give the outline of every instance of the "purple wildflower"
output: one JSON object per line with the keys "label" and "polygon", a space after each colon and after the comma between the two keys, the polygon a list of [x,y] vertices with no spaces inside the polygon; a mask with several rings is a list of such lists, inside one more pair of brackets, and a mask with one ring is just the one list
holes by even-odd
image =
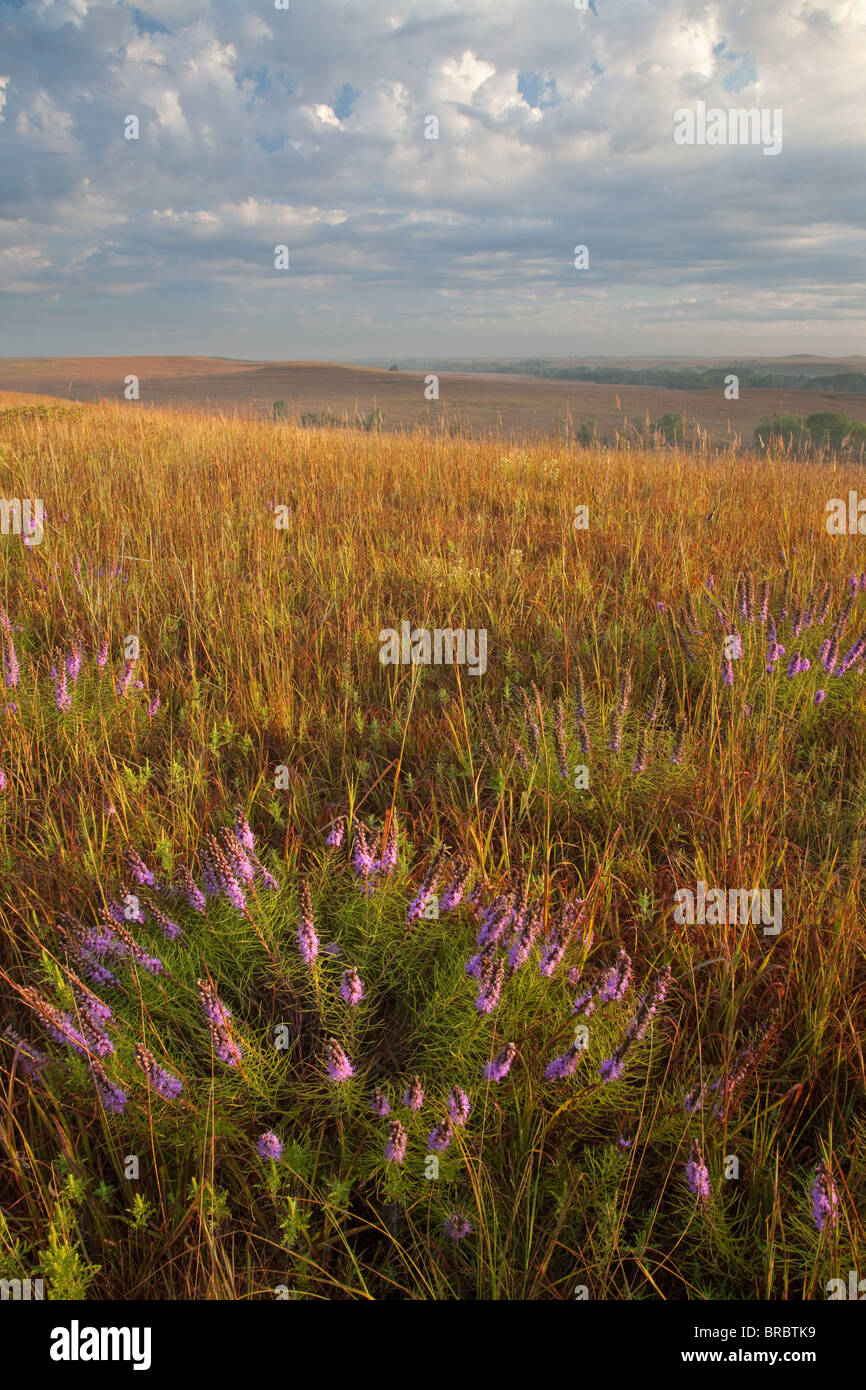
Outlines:
{"label": "purple wildflower", "polygon": [[389,1101],[386,1094],[382,1089],[377,1087],[374,1090],[371,1102],[371,1110],[378,1118],[386,1118],[390,1113],[391,1109]]}
{"label": "purple wildflower", "polygon": [[835,1228],[837,1221],[838,1194],[827,1167],[823,1159],[818,1164],[811,1189],[813,1219],[817,1230],[821,1232],[829,1221],[830,1228]]}
{"label": "purple wildflower", "polygon": [[354,1068],[341,1046],[335,1039],[329,1039],[327,1045],[327,1063],[330,1079],[334,1082],[343,1082],[349,1079],[354,1073]]}
{"label": "purple wildflower", "polygon": [[159,692],[156,692],[148,704],[148,714],[150,718],[155,717],[160,707],[161,702]]}
{"label": "purple wildflower", "polygon": [[381,857],[377,862],[377,868],[388,874],[392,873],[397,866],[399,853],[397,818],[396,814],[392,814],[389,827],[388,835],[384,851]]}
{"label": "purple wildflower", "polygon": [[132,677],[135,663],[132,661],[127,661],[125,669],[123,673],[116,683],[116,694],[119,699],[127,695]]}
{"label": "purple wildflower", "polygon": [[5,771],[0,767],[0,791],[5,791],[7,787],[7,777]]}
{"label": "purple wildflower", "polygon": [[462,1213],[452,1213],[445,1220],[443,1224],[444,1233],[450,1240],[459,1241],[469,1236],[473,1229],[471,1222]]}
{"label": "purple wildflower", "polygon": [[[600,1000],[604,1002],[620,1002],[630,986],[632,978],[632,962],[627,953],[621,949],[616,962],[606,974],[600,986],[599,995]],[[576,1005],[572,1012],[577,1012]]]}
{"label": "purple wildflower", "polygon": [[238,1066],[242,1056],[242,1051],[232,1036],[229,1025],[230,1011],[219,999],[212,985],[198,978],[196,984],[202,1007],[209,1024],[212,1043],[216,1056],[228,1065],[233,1067]]}
{"label": "purple wildflower", "polygon": [[31,1044],[26,1042],[10,1025],[4,1029],[4,1036],[9,1043],[15,1047],[15,1055],[17,1059],[17,1064],[22,1074],[35,1079],[41,1077],[41,1071],[48,1060],[47,1055]]}
{"label": "purple wildflower", "polygon": [[710,1195],[710,1184],[709,1173],[703,1158],[699,1144],[695,1141],[692,1148],[690,1157],[685,1169],[686,1179],[691,1192],[701,1200],[707,1200]]}
{"label": "purple wildflower", "polygon": [[513,1042],[508,1042],[492,1060],[485,1065],[484,1072],[485,1078],[499,1083],[506,1077],[517,1054],[517,1045]]}
{"label": "purple wildflower", "polygon": [[404,1128],[399,1120],[392,1120],[388,1122],[387,1138],[385,1148],[385,1156],[386,1160],[400,1164],[404,1162],[407,1150],[408,1136]]}
{"label": "purple wildflower", "polygon": [[344,817],[340,817],[334,824],[326,839],[326,845],[330,848],[339,848],[342,844],[344,839],[346,826]]}
{"label": "purple wildflower", "polygon": [[265,1131],[256,1142],[256,1149],[260,1158],[265,1161],[277,1162],[282,1158],[283,1146],[276,1134],[270,1131]]}
{"label": "purple wildflower", "polygon": [[232,871],[240,882],[249,885],[254,881],[256,871],[250,855],[233,830],[224,827],[219,831],[221,844]]}
{"label": "purple wildflower", "polygon": [[127,1094],[119,1085],[111,1081],[101,1064],[97,1061],[91,1060],[89,1065],[91,1074],[97,1091],[105,1109],[113,1113],[122,1113],[127,1103]]}
{"label": "purple wildflower", "polygon": [[340,993],[345,1002],[352,1007],[360,1003],[364,996],[363,986],[357,967],[351,967],[343,973],[340,989]]}
{"label": "purple wildflower", "polygon": [[452,878],[440,902],[440,912],[450,911],[457,907],[461,901],[470,875],[471,869],[467,860],[458,860],[454,870]]}
{"label": "purple wildflower", "polygon": [[405,1093],[403,1099],[403,1105],[408,1108],[414,1111],[419,1111],[422,1107],[424,1103],[424,1094],[419,1077],[415,1075]]}
{"label": "purple wildflower", "polygon": [[150,1088],[154,1090],[165,1099],[170,1100],[175,1099],[181,1094],[183,1087],[182,1081],[159,1065],[149,1051],[139,1043],[136,1047],[136,1062],[144,1074]]}
{"label": "purple wildflower", "polygon": [[155,876],[134,849],[128,848],[125,854],[125,860],[132,876],[139,885],[154,888],[156,884]]}
{"label": "purple wildflower", "polygon": [[814,694],[814,701],[817,706],[824,701],[826,694],[825,690],[822,688],[818,688]]}
{"label": "purple wildflower", "polygon": [[492,1012],[498,1005],[505,974],[505,958],[500,958],[497,963],[491,957],[480,972],[479,977],[480,988],[476,1000],[476,1008],[479,1012],[488,1014]]}
{"label": "purple wildflower", "polygon": [[71,709],[71,697],[67,691],[66,673],[65,669],[61,669],[58,674],[56,667],[52,666],[50,674],[55,686],[55,703],[58,710],[65,713]]}
{"label": "purple wildflower", "polygon": [[298,935],[299,951],[306,965],[312,967],[318,955],[319,940],[314,928],[310,890],[307,881],[303,880],[301,884]]}
{"label": "purple wildflower", "polygon": [[363,824],[359,821],[354,824],[353,866],[356,877],[366,879],[370,874],[373,867],[373,856],[370,850]]}
{"label": "purple wildflower", "polygon": [[633,1045],[642,1038],[665,997],[671,981],[671,971],[669,966],[664,966],[656,973],[645,993],[640,1000],[635,1014],[627,1027],[624,1039],[613,1056],[602,1063],[600,1073],[604,1082],[619,1080],[623,1073],[624,1062]]}
{"label": "purple wildflower", "polygon": [[723,657],[722,668],[722,676],[724,684],[728,687],[732,687],[734,683],[734,672],[732,659],[727,655]]}
{"label": "purple wildflower", "polygon": [[428,1139],[428,1151],[444,1152],[450,1145],[454,1136],[454,1126],[452,1120],[446,1116],[431,1132]]}
{"label": "purple wildflower", "polygon": [[77,1007],[82,1017],[94,1027],[99,1029],[104,1024],[112,1020],[112,1012],[110,1006],[88,988],[70,969],[66,968],[64,973]]}
{"label": "purple wildflower", "polygon": [[573,934],[575,926],[580,914],[575,904],[565,903],[561,909],[552,925],[547,939],[542,950],[539,966],[541,974],[548,977],[552,975],[562,960]]}
{"label": "purple wildflower", "polygon": [[572,1075],[576,1068],[581,1054],[585,1049],[574,1043],[568,1048],[566,1052],[549,1063],[545,1070],[545,1078],[550,1080],[559,1079],[564,1079]]}
{"label": "purple wildflower", "polygon": [[72,646],[69,654],[67,655],[65,664],[67,673],[71,681],[75,681],[80,673],[82,659],[81,648],[76,641]]}
{"label": "purple wildflower", "polygon": [[109,652],[109,643],[105,639],[100,645],[97,653],[96,662],[98,668],[104,668],[107,664]]}
{"label": "purple wildflower", "polygon": [[422,916],[426,907],[432,896],[438,880],[441,863],[445,848],[440,848],[431,862],[418,891],[407,912],[407,925],[411,925],[413,921]]}
{"label": "purple wildflower", "polygon": [[456,1125],[463,1125],[467,1122],[471,1108],[471,1103],[468,1095],[462,1088],[455,1086],[451,1091],[448,1098],[448,1107],[451,1120]]}
{"label": "purple wildflower", "polygon": [[185,899],[191,909],[201,915],[205,914],[206,904],[206,898],[196,883],[189,869],[182,864],[176,872],[175,879],[177,890]]}
{"label": "purple wildflower", "polygon": [[235,814],[235,833],[242,846],[250,854],[255,854],[255,843],[254,836],[246,816],[242,808],[238,807]]}

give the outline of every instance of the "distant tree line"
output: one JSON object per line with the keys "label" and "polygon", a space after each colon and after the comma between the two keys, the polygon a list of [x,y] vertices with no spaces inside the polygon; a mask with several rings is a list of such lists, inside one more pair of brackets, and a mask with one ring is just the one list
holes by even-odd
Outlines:
{"label": "distant tree line", "polygon": [[759,389],[815,390],[853,394],[866,394],[866,373],[852,371],[821,375],[770,373],[746,366],[715,367],[704,370],[654,367],[631,369],[616,366],[592,367],[577,365],[560,365],[540,359],[526,359],[519,362],[488,362],[460,365],[445,363],[434,364],[430,370],[443,371],[470,370],[474,372],[525,375],[546,379],[583,381],[597,384],[626,385],[683,390],[723,390],[726,377],[733,371],[738,377],[740,386]]}

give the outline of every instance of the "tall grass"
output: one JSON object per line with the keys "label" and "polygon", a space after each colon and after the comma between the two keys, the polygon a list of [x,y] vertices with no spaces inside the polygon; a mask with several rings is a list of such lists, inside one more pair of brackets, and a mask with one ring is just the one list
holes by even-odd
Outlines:
{"label": "tall grass", "polygon": [[[825,534],[825,503],[859,484],[859,469],[777,456],[595,448],[302,428],[100,406],[47,415],[6,412],[0,424],[0,492],[44,499],[47,518],[41,546],[2,537],[2,590],[21,673],[0,704],[3,1013],[18,1037],[2,1041],[0,1276],[45,1274],[51,1298],[571,1298],[584,1287],[592,1299],[823,1297],[827,1280],[863,1268],[864,686],[861,660],[840,677],[826,674],[817,653],[836,625],[843,653],[862,631],[866,594],[848,592],[863,563],[859,539]],[[71,1012],[61,914],[88,924],[130,885],[124,850],[133,845],[165,883],[182,862],[198,873],[203,835],[229,823],[242,805],[278,891],[253,890],[245,914],[211,898],[204,918],[164,896],[183,938],[166,942],[153,918],[132,930],[165,973],[119,966],[107,1069],[130,1097],[122,1115],[105,1110],[81,1053],[48,1038],[20,990],[29,985]],[[479,983],[466,973],[483,909],[524,874],[548,931],[561,905],[583,899],[583,920],[557,972],[542,976],[536,950],[488,1016],[474,1008]],[[379,633],[406,620],[419,627],[487,629],[489,669],[380,664]],[[677,924],[673,893],[696,884],[782,890],[785,920],[777,937],[754,925]],[[571,1003],[623,950],[634,962],[633,990],[588,1017],[588,1045],[566,1080],[545,1080],[545,1068],[575,1037]],[[448,875],[460,856],[470,863],[476,900],[407,926],[406,909],[440,845]],[[673,971],[666,1000],[629,1056],[623,1080],[604,1084],[598,1068],[617,1046],[655,969]],[[348,861],[359,820],[383,846],[392,815],[399,825],[399,866],[365,894]],[[244,1054],[238,1069],[214,1057],[195,980],[212,980]],[[684,1108],[684,1096],[727,1072],[750,1041],[755,1061],[721,1114]],[[468,1090],[473,1108],[430,1178],[426,1143],[455,1084]],[[766,582],[785,655],[767,672],[767,627],[737,611],[737,584]],[[321,952],[310,969],[296,941],[300,875],[309,880]],[[385,1160],[386,1123],[369,1109],[377,1085],[410,1135],[405,1164]],[[178,1102],[149,1090],[134,1058],[138,1042],[185,1084]],[[809,1188],[823,1159],[838,1192],[837,1220],[815,1229]],[[84,656],[67,711],[57,708],[52,677],[76,642]],[[328,1038],[340,1040],[356,1071],[348,1082],[330,1082],[324,1063]],[[695,1198],[684,1173],[695,1140],[710,1171],[710,1199]],[[797,607],[818,608],[824,582],[832,595],[826,618],[791,636]],[[341,971],[354,964],[364,981],[365,999],[353,1009],[339,995]],[[624,673],[633,681],[619,751],[608,747]],[[502,1083],[485,1079],[484,1065],[510,1040],[518,1055]],[[723,640],[736,630],[743,641],[732,687],[724,683]],[[562,775],[552,722],[557,698],[564,702],[567,778]],[[286,1146],[279,1164],[259,1159],[254,1143],[268,1129]],[[581,668],[591,752],[583,754],[574,710]],[[130,636],[141,645],[126,694],[116,693]],[[473,1233],[456,1243],[442,1229],[452,1212],[467,1216]],[[417,1115],[400,1104],[414,1074],[426,1093]],[[349,820],[342,847],[328,850],[324,836],[339,816]],[[795,651],[812,661],[808,674],[785,675]],[[572,525],[577,505],[589,507],[589,529]],[[535,747],[523,695],[542,735]],[[27,1048],[49,1059],[32,1073]]]}

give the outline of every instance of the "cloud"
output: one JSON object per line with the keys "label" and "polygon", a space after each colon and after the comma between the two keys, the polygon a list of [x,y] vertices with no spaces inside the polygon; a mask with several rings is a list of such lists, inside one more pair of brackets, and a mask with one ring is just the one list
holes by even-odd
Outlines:
{"label": "cloud", "polygon": [[[248,356],[373,356],[387,353],[720,352],[761,344],[775,351],[809,351],[811,325],[838,338],[837,353],[858,351],[863,333],[862,65],[866,20],[860,0],[767,0],[749,7],[736,0],[626,0],[580,12],[563,0],[492,0],[347,6],[334,0],[294,0],[290,10],[239,7],[236,0],[150,0],[146,6],[100,0],[0,4],[2,221],[0,289],[15,290],[15,304],[2,317],[0,352],[100,352],[127,330],[157,353],[166,334],[177,350],[232,354],[238,324],[249,314]],[[673,141],[674,112],[697,102],[782,109],[784,151],[772,160],[750,147],[679,147]],[[291,248],[291,271],[275,271],[273,246]],[[573,247],[590,246],[590,269],[574,270]],[[139,140],[124,139],[124,117],[138,116]]]}

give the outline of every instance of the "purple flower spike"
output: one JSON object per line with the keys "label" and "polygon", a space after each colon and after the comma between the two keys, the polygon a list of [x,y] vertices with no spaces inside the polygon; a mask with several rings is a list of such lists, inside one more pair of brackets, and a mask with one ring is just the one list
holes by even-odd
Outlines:
{"label": "purple flower spike", "polygon": [[72,647],[70,653],[67,655],[65,664],[67,673],[71,681],[75,682],[80,672],[82,659],[81,650],[76,642]]}
{"label": "purple flower spike", "polygon": [[572,1075],[577,1066],[581,1053],[585,1049],[573,1044],[562,1056],[556,1058],[545,1067],[545,1079],[552,1080],[564,1079]]}
{"label": "purple flower spike", "polygon": [[146,1077],[149,1086],[164,1098],[169,1100],[177,1098],[181,1094],[183,1087],[182,1081],[160,1066],[149,1052],[139,1043],[136,1048],[136,1061]]}
{"label": "purple flower spike", "polygon": [[360,1003],[364,996],[363,985],[356,967],[350,967],[343,975],[340,990],[341,995],[347,1004],[353,1007]]}
{"label": "purple flower spike", "polygon": [[345,817],[340,817],[334,824],[326,839],[326,845],[330,848],[338,848],[342,845],[345,834]]}
{"label": "purple flower spike", "polygon": [[599,1073],[603,1082],[606,1084],[610,1082],[620,1080],[624,1071],[624,1063],[614,1056],[602,1062]]}
{"label": "purple flower spike", "polygon": [[298,936],[299,951],[306,965],[311,968],[317,958],[319,947],[319,940],[314,928],[310,890],[308,884],[305,879],[301,885]]}
{"label": "purple flower spike", "polygon": [[517,1054],[517,1045],[513,1042],[508,1042],[500,1051],[484,1068],[484,1075],[486,1079],[499,1083],[506,1077]]}
{"label": "purple flower spike", "polygon": [[616,964],[612,967],[605,976],[601,986],[599,997],[604,1002],[620,1002],[630,986],[632,977],[632,963],[630,958],[624,950],[620,950]]}
{"label": "purple flower spike", "polygon": [[98,1094],[106,1110],[118,1114],[122,1113],[127,1103],[127,1094],[121,1087],[111,1081],[101,1064],[94,1060],[90,1061],[90,1071]]}
{"label": "purple flower spike", "polygon": [[710,1195],[710,1184],[709,1173],[703,1158],[700,1147],[697,1141],[693,1144],[690,1157],[685,1170],[687,1183],[692,1193],[702,1201],[708,1200]]}
{"label": "purple flower spike", "polygon": [[268,1131],[262,1134],[257,1141],[256,1146],[257,1153],[262,1160],[276,1163],[281,1159],[283,1151],[283,1145],[275,1133]]}
{"label": "purple flower spike", "polygon": [[454,1126],[450,1118],[445,1117],[434,1129],[430,1134],[428,1140],[428,1151],[444,1152],[450,1145],[454,1136]]}
{"label": "purple flower spike", "polygon": [[453,1213],[444,1220],[443,1229],[446,1236],[453,1241],[459,1241],[469,1236],[473,1229],[471,1222],[461,1213]]}
{"label": "purple flower spike", "polygon": [[230,1011],[219,999],[213,987],[207,982],[199,979],[196,984],[203,1010],[208,1020],[212,1043],[216,1056],[228,1065],[233,1067],[238,1066],[242,1056],[241,1049],[232,1037],[229,1025]]}
{"label": "purple flower spike", "polygon": [[255,840],[247,818],[241,807],[236,810],[235,827],[235,833],[242,846],[249,854],[255,854]]}
{"label": "purple flower spike", "polygon": [[155,876],[134,849],[130,848],[126,850],[125,860],[132,876],[139,885],[154,888],[156,884]]}
{"label": "purple flower spike", "polygon": [[422,1107],[424,1103],[424,1093],[419,1077],[415,1075],[412,1080],[404,1095],[403,1101],[403,1105],[414,1111],[419,1111]]}
{"label": "purple flower spike", "polygon": [[334,1082],[343,1082],[351,1078],[354,1073],[354,1067],[338,1042],[333,1039],[329,1039],[327,1045],[327,1063],[330,1079]]}
{"label": "purple flower spike", "polygon": [[387,1097],[383,1090],[377,1087],[374,1091],[371,1101],[371,1110],[378,1118],[385,1118],[390,1114],[391,1108]]}
{"label": "purple flower spike", "polygon": [[385,1158],[389,1161],[401,1164],[405,1161],[408,1141],[408,1135],[399,1120],[393,1120],[388,1123],[387,1138],[385,1148]]}
{"label": "purple flower spike", "polygon": [[505,960],[501,957],[497,963],[491,957],[480,970],[479,978],[480,987],[475,1006],[480,1013],[490,1014],[498,1005],[505,974]]}
{"label": "purple flower spike", "polygon": [[826,691],[822,688],[820,688],[815,691],[814,698],[815,705],[820,705],[824,700],[826,696]]}
{"label": "purple flower spike", "polygon": [[471,1108],[469,1096],[462,1088],[455,1086],[450,1093],[448,1100],[448,1107],[451,1120],[456,1125],[463,1125],[467,1122]]}
{"label": "purple flower spike", "polygon": [[822,1159],[817,1167],[811,1190],[813,1218],[817,1230],[822,1231],[828,1222],[831,1228],[835,1228],[837,1220],[838,1193],[825,1163]]}

